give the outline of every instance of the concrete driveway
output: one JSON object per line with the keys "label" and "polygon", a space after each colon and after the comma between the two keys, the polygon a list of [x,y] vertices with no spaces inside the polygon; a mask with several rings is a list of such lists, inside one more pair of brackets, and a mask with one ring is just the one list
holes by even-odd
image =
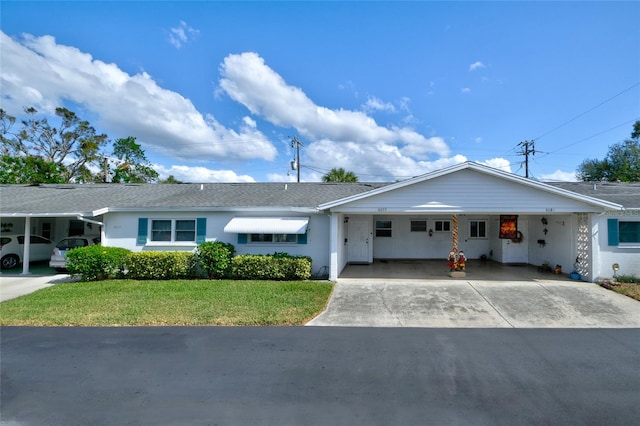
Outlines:
{"label": "concrete driveway", "polygon": [[515,328],[640,328],[640,302],[605,289],[593,283],[563,280],[502,281],[453,279],[443,280],[389,280],[343,279],[338,281],[326,310],[306,325],[313,326],[398,327]]}

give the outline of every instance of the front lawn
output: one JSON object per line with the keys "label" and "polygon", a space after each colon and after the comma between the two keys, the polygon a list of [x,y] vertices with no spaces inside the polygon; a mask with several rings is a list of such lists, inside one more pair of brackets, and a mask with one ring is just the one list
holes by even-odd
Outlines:
{"label": "front lawn", "polygon": [[328,282],[288,281],[181,280],[161,281],[111,280],[107,281],[66,283],[53,286],[0,304],[0,325],[43,326],[133,326],[156,325],[301,325],[314,317],[324,309],[334,285]]}

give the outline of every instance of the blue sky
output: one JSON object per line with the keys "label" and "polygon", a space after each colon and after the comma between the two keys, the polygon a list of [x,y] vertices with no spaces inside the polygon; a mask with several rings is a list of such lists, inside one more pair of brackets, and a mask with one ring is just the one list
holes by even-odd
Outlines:
{"label": "blue sky", "polygon": [[475,161],[524,175],[519,142],[535,139],[536,154],[529,159],[530,176],[543,180],[575,180],[574,171],[585,158],[604,158],[609,146],[629,137],[634,121],[640,118],[640,2],[207,2],[107,2],[1,1],[1,107],[19,117],[24,106],[34,106],[44,114],[65,105],[113,139],[134,135],[163,179],[170,175],[187,182],[295,181],[297,175],[289,166],[295,154],[290,141],[296,135],[301,141],[301,179],[316,182],[334,166],[354,171],[361,181],[399,181],[463,161]]}

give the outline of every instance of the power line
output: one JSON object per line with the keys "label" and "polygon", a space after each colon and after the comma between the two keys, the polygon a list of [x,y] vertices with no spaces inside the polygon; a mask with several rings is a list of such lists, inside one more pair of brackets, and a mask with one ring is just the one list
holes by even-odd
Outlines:
{"label": "power line", "polygon": [[552,129],[533,139],[534,141],[539,139],[561,128],[583,116],[592,111],[614,99],[623,94],[640,85],[640,82],[637,82],[613,96],[603,101],[591,108]]}

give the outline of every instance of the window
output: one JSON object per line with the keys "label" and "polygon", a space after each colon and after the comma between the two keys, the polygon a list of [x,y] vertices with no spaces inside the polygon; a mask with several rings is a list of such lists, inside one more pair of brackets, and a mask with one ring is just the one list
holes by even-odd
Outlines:
{"label": "window", "polygon": [[618,221],[619,231],[619,243],[640,243],[640,222],[628,222]]}
{"label": "window", "polygon": [[196,227],[195,220],[176,220],[176,224],[175,241],[195,241]]}
{"label": "window", "polygon": [[427,230],[427,222],[424,220],[413,220],[411,221],[410,230],[412,232],[426,232]]}
{"label": "window", "polygon": [[196,239],[196,220],[168,220],[151,220],[151,241],[158,242],[170,242],[174,241],[183,242],[194,242]]}
{"label": "window", "polygon": [[449,220],[436,220],[435,223],[435,231],[438,232],[450,232],[451,228]]}
{"label": "window", "polygon": [[294,243],[294,244],[298,242],[298,234],[250,234],[250,242],[253,243]]}
{"label": "window", "polygon": [[392,222],[390,221],[376,221],[376,237],[391,237],[392,235]]}
{"label": "window", "polygon": [[469,238],[487,238],[486,229],[486,221],[482,220],[470,220],[469,223]]}

